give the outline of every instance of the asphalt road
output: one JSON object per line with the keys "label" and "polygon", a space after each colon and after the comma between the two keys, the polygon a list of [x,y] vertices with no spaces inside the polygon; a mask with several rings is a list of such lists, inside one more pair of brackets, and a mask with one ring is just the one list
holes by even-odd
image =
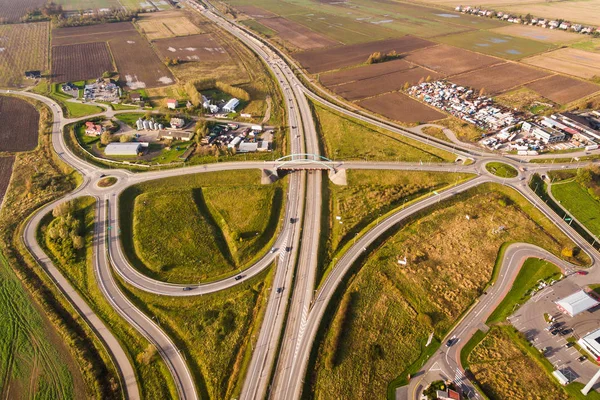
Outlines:
{"label": "asphalt road", "polygon": [[[597,253],[536,197],[523,181],[493,177],[485,171],[485,162],[500,160],[521,168],[519,161],[436,140],[349,110],[318,96],[304,86],[291,69],[276,53],[241,29],[212,13],[199,9],[203,14],[223,27],[246,44],[263,59],[279,80],[288,112],[291,153],[319,153],[317,136],[307,98],[311,98],[350,116],[411,138],[476,160],[472,165],[418,163],[334,162],[329,164],[336,168],[419,170],[476,173],[478,177],[399,211],[383,221],[360,238],[340,259],[314,297],[314,291],[321,209],[321,173],[302,171],[291,175],[284,223],[276,242],[277,252],[264,255],[262,259],[244,272],[246,279],[257,274],[275,261],[277,266],[272,286],[283,291],[271,290],[265,316],[241,394],[241,398],[254,399],[266,397],[269,384],[273,383],[269,397],[295,399],[300,397],[308,359],[315,335],[327,305],[339,284],[354,262],[376,238],[405,218],[453,195],[482,183],[491,181],[512,186],[537,207],[593,258],[594,264],[590,278],[600,282],[597,269]],[[131,324],[155,345],[172,373],[181,398],[196,399],[197,393],[190,372],[178,349],[163,331],[128,301],[119,290],[111,274],[111,263],[119,275],[136,287],[159,294],[175,296],[203,294],[226,289],[239,282],[231,278],[204,284],[194,284],[195,289],[183,292],[181,285],[173,285],[149,279],[130,266],[123,254],[118,240],[118,194],[128,186],[139,182],[189,173],[272,167],[276,164],[249,162],[223,163],[140,174],[114,169],[109,172],[118,178],[118,183],[112,188],[101,189],[95,184],[105,171],[78,158],[66,147],[61,132],[63,126],[76,120],[63,118],[59,106],[49,99],[32,93],[18,93],[45,102],[53,111],[53,145],[59,157],[82,174],[84,182],[78,189],[64,198],[39,210],[28,223],[24,233],[25,244],[105,343],[122,375],[128,398],[140,398],[131,363],[110,331],[77,294],[38,246],[34,235],[40,219],[59,202],[83,195],[91,195],[98,198],[94,266],[101,289],[113,307]],[[471,385],[463,377],[458,355],[461,347],[502,298],[517,272],[525,256],[549,255],[540,249],[516,244],[510,247],[502,265],[500,279],[451,332],[460,341],[447,352],[442,347],[425,365],[451,376],[455,374],[468,391]],[[528,179],[534,171],[542,174],[563,165],[528,164],[519,176]],[[416,378],[406,390],[408,398],[418,394],[418,384]],[[315,167],[309,163],[294,166],[300,169]]]}

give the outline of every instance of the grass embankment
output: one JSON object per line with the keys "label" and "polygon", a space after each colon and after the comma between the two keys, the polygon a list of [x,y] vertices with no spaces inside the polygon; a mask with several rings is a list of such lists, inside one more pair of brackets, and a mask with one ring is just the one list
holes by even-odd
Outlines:
{"label": "grass embankment", "polygon": [[97,106],[84,104],[77,102],[69,101],[75,99],[72,97],[62,92],[60,88],[60,84],[56,83],[49,84],[45,82],[42,82],[33,89],[33,92],[48,96],[60,104],[67,117],[72,118],[78,118],[103,112],[104,108]]}
{"label": "grass embankment", "polygon": [[328,214],[324,216],[325,224],[321,232],[326,245],[322,247],[322,268],[326,268],[328,263],[340,249],[353,240],[364,229],[373,222],[384,217],[387,213],[416,199],[448,186],[453,185],[472,176],[472,174],[431,172],[371,170],[347,170],[347,186],[335,185],[328,180],[326,181],[327,187],[324,191],[328,204]]}
{"label": "grass embankment", "polygon": [[553,279],[558,279],[561,274],[560,269],[552,263],[539,259],[532,258],[526,260],[523,264],[510,290],[502,301],[489,317],[486,323],[489,324],[503,321],[514,311],[515,307],[524,304],[531,296],[533,291],[541,281],[548,282]]}
{"label": "grass embankment", "polygon": [[316,103],[311,103],[316,122],[317,128],[323,142],[325,153],[330,159],[384,161],[441,162],[453,162],[457,157],[453,154],[402,136],[380,128],[340,114]]}
{"label": "grass embankment", "polygon": [[598,217],[600,214],[600,202],[593,196],[589,193],[588,188],[575,180],[565,181],[552,184],[551,188],[553,196],[559,201],[561,205],[592,233],[596,236],[600,236],[600,220]]}
{"label": "grass embankment", "polygon": [[464,142],[475,142],[481,139],[484,131],[478,128],[474,125],[466,122],[454,116],[449,117],[444,119],[436,122],[436,124],[441,125],[451,130],[455,135],[458,139]]}
{"label": "grass embankment", "polygon": [[16,154],[12,179],[6,194],[0,216],[0,250],[4,257],[0,267],[2,271],[2,287],[7,295],[1,297],[2,317],[0,340],[5,344],[1,353],[1,380],[11,391],[11,395],[26,398],[110,398],[119,397],[121,392],[116,372],[112,367],[108,355],[94,334],[40,266],[29,254],[22,242],[22,231],[24,223],[33,211],[73,189],[79,184],[81,178],[60,160],[52,150],[51,137],[52,118],[50,110],[40,103],[24,98],[34,104],[40,113],[39,146],[33,151]]}
{"label": "grass embankment", "polygon": [[[392,380],[406,376],[408,369],[421,355],[423,343],[432,331],[439,341],[482,292],[491,279],[498,250],[504,242],[527,242],[536,244],[556,254],[561,254],[562,247],[572,245],[566,236],[523,198],[511,189],[500,185],[486,184],[470,190],[420,213],[380,240],[371,254],[365,253],[366,263],[357,265],[346,287],[340,287],[340,292],[355,293],[351,308],[342,315],[338,307],[324,335],[314,369],[313,389],[317,398],[367,398],[376,394],[383,396]],[[338,328],[340,319],[344,319],[343,345],[336,338],[340,337]],[[398,260],[407,256],[407,266],[399,265]],[[575,262],[586,262],[583,258]]]}
{"label": "grass embankment", "polygon": [[486,166],[486,170],[496,176],[504,178],[513,178],[518,176],[518,171],[513,167],[507,164],[499,162],[490,162],[485,165]]}
{"label": "grass embankment", "polygon": [[[484,392],[491,400],[512,399],[546,399],[565,400],[570,398],[561,388],[554,378],[548,375],[523,346],[531,347],[527,342],[522,343],[523,338],[516,338],[520,335],[513,327],[505,326],[494,326],[487,334],[474,348],[467,358],[470,370],[475,376],[479,385],[483,388]],[[534,348],[530,348],[531,351],[538,351]]]}
{"label": "grass embankment", "polygon": [[[38,233],[38,242],[52,258],[56,266],[69,281],[86,302],[111,330],[120,342],[122,347],[128,355],[134,367],[142,398],[175,398],[177,394],[171,375],[166,365],[160,357],[150,350],[154,347],[127,322],[119,316],[101,292],[94,272],[92,243],[94,234],[95,201],[93,197],[82,197],[72,202],[70,212],[54,215],[48,214],[40,225]],[[70,233],[78,235],[83,239],[82,246],[78,249],[73,246],[73,240]],[[60,234],[61,230],[67,234],[63,238]],[[69,231],[68,226],[74,227],[73,232]],[[154,354],[146,357],[145,354]]]}
{"label": "grass embankment", "polygon": [[122,284],[122,289],[131,300],[150,317],[156,320],[183,353],[185,359],[190,367],[200,398],[215,399],[236,398],[240,393],[244,375],[251,356],[252,346],[258,336],[259,331],[269,293],[272,274],[271,269],[251,279],[230,289],[209,295],[181,298],[158,296],[140,291],[128,285]]}
{"label": "grass embankment", "polygon": [[258,257],[274,239],[282,210],[284,184],[280,182],[270,185],[260,185],[260,171],[256,170],[205,173],[166,179],[139,184],[126,189],[120,197],[120,215],[123,248],[132,264],[142,272],[155,278],[171,282],[196,282],[222,278],[247,265]]}
{"label": "grass embankment", "polygon": [[447,142],[452,143],[451,141],[446,135],[443,130],[443,129],[437,127],[431,126],[426,126],[421,129],[423,133],[436,138],[443,140]]}

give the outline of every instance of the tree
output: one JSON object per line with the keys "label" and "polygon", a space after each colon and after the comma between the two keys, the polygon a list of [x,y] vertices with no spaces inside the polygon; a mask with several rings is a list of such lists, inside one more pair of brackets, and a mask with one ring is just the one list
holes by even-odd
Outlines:
{"label": "tree", "polygon": [[84,246],[84,240],[82,236],[76,235],[72,235],[71,237],[74,249],[79,250],[83,248]]}
{"label": "tree", "polygon": [[403,86],[403,90],[406,91],[408,90],[410,86],[409,82],[405,82]]}
{"label": "tree", "polygon": [[479,96],[481,97],[484,96],[485,92],[485,88],[483,87],[482,87],[479,92]]}
{"label": "tree", "polygon": [[119,137],[119,141],[122,143],[130,142],[132,139],[131,135],[122,135]]}
{"label": "tree", "polygon": [[144,351],[138,354],[136,358],[139,363],[145,365],[147,365],[156,357],[157,351],[154,345],[152,344],[148,344],[148,345]]}
{"label": "tree", "polygon": [[106,145],[108,145],[112,140],[112,136],[110,132],[106,131],[102,133],[100,137],[101,144]]}
{"label": "tree", "polygon": [[73,204],[70,200],[59,204],[53,209],[52,214],[55,218],[64,217],[73,212],[74,206],[73,208]]}
{"label": "tree", "polygon": [[425,82],[429,82],[428,83],[431,81],[431,77],[432,76],[428,75],[425,80]]}

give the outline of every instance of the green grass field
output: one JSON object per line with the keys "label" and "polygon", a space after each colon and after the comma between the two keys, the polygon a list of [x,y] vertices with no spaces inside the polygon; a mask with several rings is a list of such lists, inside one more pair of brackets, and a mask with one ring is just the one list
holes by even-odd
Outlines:
{"label": "green grass field", "polygon": [[596,236],[600,236],[600,203],[591,196],[583,186],[573,180],[562,183],[554,183],[551,187],[552,193],[565,209],[577,219],[582,224]]}
{"label": "green grass field", "polygon": [[343,246],[353,240],[355,236],[373,222],[383,217],[389,212],[409,202],[438,190],[466,179],[470,174],[426,172],[351,170],[347,172],[348,186],[341,186],[328,182],[329,226],[320,232],[327,237],[325,258],[323,264],[323,268]]}
{"label": "green grass field", "polygon": [[176,390],[170,372],[160,357],[156,356],[148,363],[138,360],[138,355],[143,353],[149,344],[133,327],[118,315],[102,294],[96,280],[92,262],[92,247],[95,209],[95,199],[91,197],[84,197],[77,199],[73,214],[75,218],[81,221],[82,233],[85,239],[85,247],[79,251],[75,259],[65,259],[64,255],[59,246],[51,241],[48,234],[48,227],[57,220],[50,214],[44,219],[40,227],[38,241],[53,258],[56,266],[65,276],[90,306],[111,329],[129,355],[134,365],[142,396],[146,398],[167,398],[176,396]]}
{"label": "green grass field", "polygon": [[327,157],[331,159],[385,161],[442,162],[453,162],[456,157],[450,153],[407,138],[382,129],[339,114],[317,104],[313,103],[313,113],[316,117],[317,129],[322,139]]}
{"label": "green grass field", "polygon": [[533,288],[536,288],[540,281],[548,281],[552,279],[556,279],[560,276],[561,272],[559,268],[553,264],[543,260],[531,258],[525,261],[509,292],[498,306],[489,317],[486,323],[489,324],[502,321],[512,314],[517,307],[525,303],[531,297]]}
{"label": "green grass field", "polygon": [[518,175],[518,171],[513,167],[507,164],[499,162],[491,162],[486,164],[486,169],[491,173],[496,176],[504,178],[513,178]]}
{"label": "green grass field", "polygon": [[[562,245],[573,245],[570,241],[538,211],[514,191],[501,185],[486,184],[471,190],[421,213],[378,242],[365,256],[366,261],[356,266],[346,285],[339,293],[345,293],[321,341],[314,371],[312,386],[316,398],[354,398],[383,397],[391,381],[406,377],[407,370],[421,355],[424,343],[432,331],[439,340],[483,291],[491,278],[498,252],[503,243],[520,241],[534,243],[560,256]],[[407,265],[398,264],[405,256]]]}
{"label": "green grass field", "polygon": [[503,35],[487,31],[472,31],[474,32],[461,33],[447,36],[443,36],[436,38],[437,41],[469,50],[511,60],[516,60],[552,49],[556,47],[555,45],[517,37]]}
{"label": "green grass field", "polygon": [[120,212],[123,246],[131,262],[141,271],[159,279],[174,282],[195,282],[220,278],[230,275],[251,262],[264,252],[275,236],[283,201],[282,183],[260,186],[260,171],[251,170],[216,173],[206,173],[139,184],[127,189],[120,198]]}
{"label": "green grass field", "polygon": [[[62,340],[58,337],[46,318],[41,315],[43,311],[34,306],[19,280],[7,263],[4,256],[0,255],[0,390],[7,398],[22,399],[42,399],[75,398],[74,379],[81,385],[81,377],[77,368],[68,364],[73,362]],[[84,394],[79,392],[79,396]]]}
{"label": "green grass field", "polygon": [[67,95],[60,90],[60,84],[57,83],[49,84],[43,81],[34,88],[33,91],[40,94],[49,96],[50,97],[59,103],[65,112],[67,117],[72,118],[77,118],[100,113],[104,111],[102,107],[68,101],[74,98],[68,95]]}
{"label": "green grass field", "polygon": [[123,286],[124,291],[136,305],[142,309],[150,317],[156,320],[183,353],[197,386],[199,397],[205,399],[223,399],[236,398],[241,391],[242,379],[250,358],[252,349],[251,345],[257,338],[269,293],[272,274],[269,270],[233,288],[213,294],[186,298],[177,298],[151,295],[128,286]]}

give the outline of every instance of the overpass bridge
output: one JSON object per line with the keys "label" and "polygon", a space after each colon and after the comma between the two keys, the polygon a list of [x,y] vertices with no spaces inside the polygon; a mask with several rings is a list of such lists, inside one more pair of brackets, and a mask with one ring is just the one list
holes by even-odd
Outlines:
{"label": "overpass bridge", "polygon": [[331,173],[336,173],[336,163],[326,157],[314,154],[301,153],[299,154],[293,154],[285,156],[275,160],[275,165],[274,167],[276,171],[286,171],[309,170],[327,170]]}

